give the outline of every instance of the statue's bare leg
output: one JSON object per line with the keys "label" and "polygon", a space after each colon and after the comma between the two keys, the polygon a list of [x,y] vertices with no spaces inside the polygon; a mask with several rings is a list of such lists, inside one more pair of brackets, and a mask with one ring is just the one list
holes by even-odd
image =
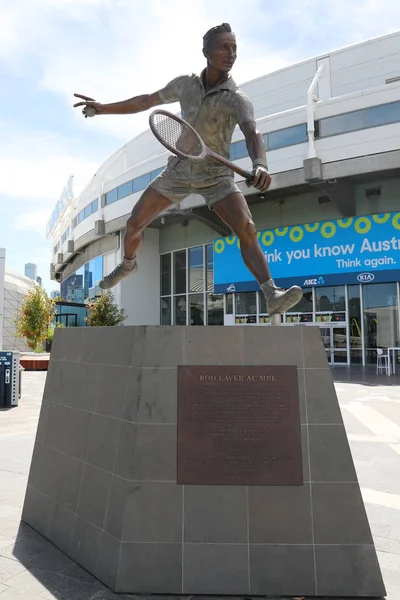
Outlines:
{"label": "statue's bare leg", "polygon": [[233,231],[239,238],[242,257],[246,266],[258,282],[266,298],[268,314],[271,316],[275,314],[280,314],[288,310],[298,303],[302,297],[303,293],[300,287],[294,286],[285,291],[276,287],[272,278],[266,258],[258,242],[256,228],[250,210],[242,193],[236,192],[231,194],[221,201],[214,205],[213,209],[219,216]]}
{"label": "statue's bare leg", "polygon": [[124,258],[111,273],[102,279],[99,285],[101,289],[109,289],[113,287],[123,279],[137,270],[136,254],[143,239],[143,233],[146,228],[160,213],[171,205],[171,201],[152,188],[148,187],[135,205],[127,222],[124,244]]}

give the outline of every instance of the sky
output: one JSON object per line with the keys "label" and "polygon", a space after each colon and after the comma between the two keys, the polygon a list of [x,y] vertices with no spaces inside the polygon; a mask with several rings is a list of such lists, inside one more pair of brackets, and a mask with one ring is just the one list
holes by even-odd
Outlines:
{"label": "sky", "polygon": [[201,50],[202,36],[209,28],[222,22],[229,22],[237,37],[238,58],[232,74],[238,84],[308,58],[371,38],[400,30],[400,2],[395,0],[257,0],[19,0],[0,0],[0,247],[6,248],[6,269],[22,273],[26,262],[36,263],[45,288],[49,292],[59,286],[50,280],[51,240],[46,240],[46,223],[70,175],[74,175],[74,192],[79,195],[107,157],[147,127],[149,113],[120,116],[102,116],[85,120],[79,109],[73,109],[74,92],[85,94],[101,102],[113,102],[158,90],[180,73],[200,72],[206,64]]}

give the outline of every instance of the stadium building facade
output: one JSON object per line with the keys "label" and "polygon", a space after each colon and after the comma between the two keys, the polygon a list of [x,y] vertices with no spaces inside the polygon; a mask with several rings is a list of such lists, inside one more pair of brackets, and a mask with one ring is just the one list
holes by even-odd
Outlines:
{"label": "stadium building facade", "polygon": [[[376,348],[400,347],[399,319],[400,277],[400,31],[310,59],[240,85],[254,104],[258,127],[264,136],[272,185],[265,196],[235,177],[250,206],[262,247],[269,260],[274,280],[281,286],[300,284],[305,291],[302,301],[282,318],[285,325],[319,324],[331,364],[367,364],[376,361]],[[173,206],[149,225],[138,257],[139,271],[113,288],[118,303],[128,314],[127,324],[217,325],[254,324],[269,325],[264,298],[242,261],[237,239],[205,204],[202,196],[190,195],[179,207]],[[47,235],[53,239],[51,277],[61,283],[61,293],[68,301],[83,302],[99,293],[98,280],[113,269],[122,258],[124,229],[128,216],[144,189],[165,166],[168,156],[148,129],[113,154],[99,169],[80,197],[74,197],[71,179],[47,224]],[[247,170],[252,167],[240,129],[235,130],[230,157]]]}

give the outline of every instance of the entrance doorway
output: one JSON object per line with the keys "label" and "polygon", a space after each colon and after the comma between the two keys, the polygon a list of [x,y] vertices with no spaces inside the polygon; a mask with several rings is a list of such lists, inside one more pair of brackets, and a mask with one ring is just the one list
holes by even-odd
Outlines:
{"label": "entrance doorway", "polygon": [[320,326],[320,330],[329,364],[341,364],[345,365],[349,364],[348,356],[347,337],[347,330],[345,326],[328,325],[330,326]]}

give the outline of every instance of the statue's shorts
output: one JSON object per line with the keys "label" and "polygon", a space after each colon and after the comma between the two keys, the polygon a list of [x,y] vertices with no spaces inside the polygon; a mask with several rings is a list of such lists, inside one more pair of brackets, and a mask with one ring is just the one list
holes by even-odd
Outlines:
{"label": "statue's shorts", "polygon": [[179,203],[185,198],[191,194],[200,194],[204,199],[211,210],[217,203],[233,193],[240,191],[234,180],[233,172],[229,169],[218,164],[214,161],[188,162],[190,161],[181,160],[176,157],[171,157],[166,168],[151,182],[149,187],[153,188],[173,203]]}

